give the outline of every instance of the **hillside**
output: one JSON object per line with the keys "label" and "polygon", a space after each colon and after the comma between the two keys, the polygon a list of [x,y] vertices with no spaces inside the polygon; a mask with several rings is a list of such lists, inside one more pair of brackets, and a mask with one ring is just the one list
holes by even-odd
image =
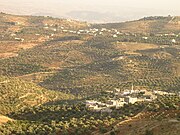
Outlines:
{"label": "hillside", "polygon": [[[180,122],[179,120],[180,116],[179,103],[178,103],[180,98],[178,97],[169,96],[165,96],[160,98],[152,104],[147,105],[146,109],[142,112],[137,115],[126,120],[118,123],[114,126],[114,129],[107,133],[106,135],[110,135],[108,133],[113,132],[119,135],[124,134],[128,135],[132,135],[135,133],[139,135],[147,135],[151,134],[156,135],[166,135],[170,134],[174,135],[178,135],[180,128],[179,129]],[[175,104],[179,106],[174,106]]]}
{"label": "hillside", "polygon": [[[97,24],[95,25],[66,19],[38,16],[22,16],[0,13],[0,113],[4,119],[5,123],[0,126],[0,134],[4,135],[19,134],[17,135],[29,134],[33,135],[37,134],[42,135],[55,134],[60,135],[109,134],[113,135],[120,134],[127,134],[131,135],[135,132],[139,135],[156,134],[164,133],[163,135],[170,133],[170,128],[174,129],[173,135],[176,135],[175,131],[179,132],[179,120],[180,96],[180,36],[179,17],[149,17],[134,21],[114,24]],[[8,122],[7,119],[14,120]],[[166,127],[171,124],[171,128]]]}
{"label": "hillside", "polygon": [[[179,109],[180,105],[179,103],[180,99],[178,96],[161,96],[160,98],[152,103],[140,103],[125,105],[124,107],[117,109],[114,108],[111,113],[94,112],[86,108],[84,104],[80,101],[72,103],[68,102],[65,103],[55,102],[40,106],[36,107],[23,109],[10,114],[8,115],[17,120],[3,125],[1,129],[0,128],[0,133],[9,134],[13,133],[18,134],[43,134],[41,135],[57,133],[57,135],[66,134],[71,135],[76,134],[81,135],[85,134],[94,135],[113,135],[111,134],[120,135],[125,134],[129,135],[133,135],[135,133],[138,135],[147,135],[147,133],[152,133],[156,135],[167,135],[169,132],[172,135],[177,135],[179,128],[179,123],[180,113]],[[170,129],[174,129],[173,131]]]}
{"label": "hillside", "polygon": [[57,35],[61,33],[56,31],[60,31],[68,29],[76,30],[87,27],[87,24],[71,20],[62,19],[58,19],[50,17],[32,16],[25,16],[11,15],[3,13],[0,13],[0,32],[1,30],[0,38],[0,42],[1,46],[0,47],[1,51],[0,52],[0,56],[1,58],[5,58],[17,56],[19,51],[23,49],[28,49],[38,45],[49,39],[49,38]]}
{"label": "hillside", "polygon": [[[76,95],[81,95],[85,96],[89,94],[94,94],[103,90],[112,89],[118,87],[122,89],[130,87],[128,83],[124,86],[123,82],[135,82],[137,85],[142,84],[140,87],[152,89],[152,86],[145,83],[150,82],[156,82],[155,88],[162,90],[176,90],[179,86],[179,52],[180,36],[177,34],[166,35],[166,33],[159,35],[153,32],[155,34],[136,34],[132,31],[128,33],[123,33],[116,29],[116,25],[112,24],[113,29],[98,28],[100,25],[94,30],[85,23],[69,20],[57,19],[49,17],[17,16],[4,14],[0,14],[6,19],[2,19],[1,23],[7,27],[17,27],[21,30],[15,33],[6,29],[7,36],[2,37],[0,48],[2,49],[0,53],[0,74],[4,76],[18,77],[27,81],[32,81],[37,84],[48,89],[70,92]],[[141,21],[156,21],[160,24],[158,21],[167,21],[168,17],[150,17],[135,21],[139,26]],[[169,81],[168,87],[164,87],[164,83]],[[128,25],[132,22],[127,22],[123,24]],[[172,85],[174,81],[177,82],[175,86]],[[18,25],[15,22],[18,20],[20,20]],[[20,38],[21,40],[17,41],[16,37]],[[176,27],[176,23],[172,26]],[[15,24],[11,24],[13,21]]]}
{"label": "hillside", "polygon": [[47,102],[58,100],[62,100],[71,99],[74,97],[71,95],[66,94],[59,92],[51,91],[43,88],[32,83],[27,82],[14,78],[0,77],[0,94],[1,92],[0,99],[0,114],[7,114],[11,112],[16,111],[19,109],[32,106],[37,106]]}
{"label": "hillside", "polygon": [[178,16],[174,17],[168,16],[170,17],[162,17],[158,16],[156,17],[146,17],[142,19],[139,20],[126,22],[122,23],[112,23],[99,25],[95,25],[95,27],[103,27],[107,28],[112,29],[112,28],[117,29],[123,32],[141,33],[179,33],[180,31],[180,17]]}

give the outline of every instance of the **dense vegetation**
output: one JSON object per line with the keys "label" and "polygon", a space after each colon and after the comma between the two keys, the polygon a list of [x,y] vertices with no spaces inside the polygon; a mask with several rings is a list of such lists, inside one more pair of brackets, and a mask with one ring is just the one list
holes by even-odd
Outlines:
{"label": "dense vegetation", "polygon": [[[144,105],[140,104],[132,105],[128,105],[118,110],[114,110],[111,114],[107,113],[100,113],[94,112],[87,110],[84,104],[80,103],[75,103],[77,104],[70,104],[72,105],[67,104],[59,105],[48,105],[37,107],[24,109],[18,112],[13,113],[8,115],[13,118],[17,119],[17,121],[8,123],[1,128],[0,132],[2,132],[2,134],[13,134],[11,133],[23,135],[24,134],[41,134],[41,135],[57,133],[58,134],[78,134],[83,135],[81,134],[87,133],[89,134],[94,131],[99,131],[103,133],[107,132],[108,130],[112,128],[113,124],[126,118],[129,116],[132,116],[136,114],[141,111],[144,107]],[[12,127],[9,129],[10,125]]]}
{"label": "dense vegetation", "polygon": [[60,92],[52,91],[47,90],[43,88],[32,83],[25,82],[21,80],[13,78],[1,77],[0,78],[0,94],[1,92],[0,99],[0,114],[7,114],[16,110],[30,106],[35,106],[40,105],[44,103],[57,100],[61,100],[72,99],[73,97],[72,95],[68,95]]}
{"label": "dense vegetation", "polygon": [[170,118],[170,117],[174,118],[174,113],[169,116],[169,115],[163,112],[172,111],[176,111],[177,113],[175,116],[176,118],[180,118],[180,114],[178,111],[180,106],[179,102],[180,100],[179,96],[161,96],[158,100],[148,104],[143,104],[127,105],[122,108],[113,110],[113,112],[109,114],[110,113],[101,113],[93,112],[87,109],[86,109],[85,105],[80,102],[72,104],[68,102],[56,103],[51,103],[47,105],[44,105],[37,107],[22,109],[12,113],[8,115],[11,117],[17,120],[16,121],[10,122],[2,126],[0,130],[1,133],[7,135],[12,133],[21,135],[26,134],[39,134],[43,135],[48,134],[79,134],[81,135],[85,133],[89,134],[93,132],[97,132],[104,133],[111,131],[118,132],[118,130],[113,130],[116,123],[133,116],[145,109],[147,114],[155,112],[162,112],[151,116],[152,120],[156,119],[161,120],[164,118]]}

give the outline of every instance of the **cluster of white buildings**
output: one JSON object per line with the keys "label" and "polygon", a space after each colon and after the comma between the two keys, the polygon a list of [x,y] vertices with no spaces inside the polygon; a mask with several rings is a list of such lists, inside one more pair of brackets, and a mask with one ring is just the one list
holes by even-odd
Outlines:
{"label": "cluster of white buildings", "polygon": [[142,102],[146,101],[150,102],[156,99],[157,98],[156,94],[150,91],[144,90],[134,90],[132,85],[132,90],[126,90],[122,92],[118,89],[116,89],[113,91],[108,91],[109,94],[113,94],[114,96],[114,97],[110,99],[105,102],[101,102],[93,100],[87,100],[86,103],[86,107],[93,111],[98,112],[106,112],[110,113],[112,110],[111,108],[113,107],[117,109],[122,107],[126,104],[135,104],[137,102]]}
{"label": "cluster of white buildings", "polygon": [[156,34],[156,36],[162,36],[160,37],[166,36],[179,37],[180,36],[180,32],[179,34],[171,33],[166,33],[164,34]]}
{"label": "cluster of white buildings", "polygon": [[[65,28],[65,26],[61,25],[63,26],[56,24],[44,24],[43,28],[45,29],[43,30],[49,30],[53,32],[49,35],[50,36],[45,38],[49,39],[52,38],[52,40],[56,32],[67,33],[81,35],[88,35],[92,36],[105,35],[111,36],[113,38],[118,38],[118,37],[123,35],[127,36],[131,35],[136,36],[138,35],[134,33],[123,33],[119,31],[116,29],[98,28],[100,29],[96,28],[89,28],[91,27],[84,29],[75,30],[73,29],[69,29]],[[179,34],[169,33],[171,34],[157,34],[154,36],[172,36],[171,42],[174,44],[177,43],[176,38],[180,36],[180,32]],[[147,40],[150,38],[147,36],[142,36],[141,34],[143,40]],[[15,40],[23,42],[25,40],[21,38],[20,39],[16,38],[15,38]],[[11,35],[12,37],[16,37],[16,34],[12,33]],[[38,36],[41,35],[37,33],[34,35]],[[16,22],[18,26],[21,23],[17,22]],[[70,19],[69,21],[71,21]]]}
{"label": "cluster of white buildings", "polygon": [[160,96],[167,95],[177,95],[175,93],[162,91],[154,91],[153,93],[157,95],[162,95]]}
{"label": "cluster of white buildings", "polygon": [[[46,30],[51,30],[52,32],[52,33],[48,39],[49,39],[49,38],[54,36],[54,32],[58,32],[74,34],[81,35],[82,33],[82,35],[86,34],[91,36],[104,35],[108,35],[114,38],[116,38],[122,35],[126,35],[127,36],[131,35],[138,36],[134,33],[123,33],[119,31],[116,29],[98,28],[100,29],[96,28],[90,28],[90,27],[85,29],[73,30],[75,29],[70,29],[64,28],[66,27],[62,25],[62,26],[58,24],[44,24],[43,28]],[[178,37],[180,36],[180,32],[179,34],[169,33],[171,34],[156,34],[156,36],[171,36]],[[173,38],[172,37],[171,42],[175,44],[176,42],[177,44],[177,42],[175,38]],[[142,39],[148,40],[150,38],[147,36],[142,36]],[[14,39],[17,40],[22,41],[23,43],[24,39]],[[18,25],[21,23],[17,22],[15,23]],[[15,34],[13,35],[13,34],[10,36],[16,36]],[[68,20],[66,21],[70,21],[72,20]]]}
{"label": "cluster of white buildings", "polygon": [[[112,107],[116,109],[118,109],[122,107],[126,104],[134,104],[138,102],[151,102],[156,99],[157,99],[157,96],[170,95],[176,95],[176,93],[172,93],[163,91],[159,91],[153,90],[155,91],[139,90],[134,90],[134,89],[133,85],[131,90],[125,90],[121,91],[120,89],[116,89],[112,91],[105,91],[111,95],[114,95],[110,99],[104,102],[97,101],[93,100],[86,100],[86,102],[85,103],[87,108],[93,111],[98,112],[106,112],[111,113],[112,111]],[[180,91],[179,94],[178,92],[179,96],[180,96]]]}
{"label": "cluster of white buildings", "polygon": [[53,32],[59,31],[63,33],[68,33],[81,35],[82,34],[87,34],[93,36],[108,34],[112,36],[113,38],[117,38],[119,36],[117,35],[121,35],[124,34],[120,32],[116,29],[112,29],[102,28],[101,29],[95,28],[83,29],[77,30],[67,29],[63,26],[59,26],[55,28],[54,29],[54,25],[52,23],[51,25],[45,24],[44,27],[45,30],[50,30],[55,31]]}
{"label": "cluster of white buildings", "polygon": [[88,29],[83,29],[85,30],[81,29],[77,31],[64,29],[61,31],[67,33],[79,34],[77,35],[86,34],[93,36],[102,35],[106,34],[110,34],[112,37],[117,38],[118,36],[119,35],[123,33],[118,32],[118,31],[113,29],[111,30],[104,28],[99,29],[95,28],[92,28]]}

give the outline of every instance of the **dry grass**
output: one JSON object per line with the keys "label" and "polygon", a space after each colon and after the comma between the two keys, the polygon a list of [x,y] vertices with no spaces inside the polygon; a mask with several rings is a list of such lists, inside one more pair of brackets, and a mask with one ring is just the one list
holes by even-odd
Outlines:
{"label": "dry grass", "polygon": [[0,116],[0,125],[9,121],[11,121],[13,120],[5,116],[1,115]]}
{"label": "dry grass", "polygon": [[6,21],[11,22],[18,22],[20,26],[21,25],[29,25],[28,20],[28,18],[26,17],[17,16],[11,15],[6,15]]}
{"label": "dry grass", "polygon": [[[153,135],[179,135],[180,131],[180,121],[177,120],[177,116],[178,114],[179,116],[180,112],[179,110],[172,110],[170,111],[151,112],[142,112],[133,117],[128,118],[116,124],[112,130],[116,132],[116,135],[145,135],[147,130],[152,131],[153,133]],[[96,131],[91,134],[93,135],[111,135],[111,131],[110,131],[106,133],[101,133],[98,131]],[[163,117],[160,119],[158,119],[158,117]]]}
{"label": "dry grass", "polygon": [[0,58],[6,58],[13,57],[17,56],[19,50],[20,51],[22,49],[29,49],[34,47],[38,44],[34,43],[18,42],[13,42],[9,41],[8,43],[8,41],[2,42],[1,40],[0,45]]}
{"label": "dry grass", "polygon": [[[135,135],[133,134],[140,135],[145,135],[146,130],[152,130],[155,135],[169,135],[167,134],[171,133],[171,135],[178,135],[179,131],[180,133],[180,128],[176,128],[179,127],[180,127],[180,123],[173,122],[166,120],[161,121],[161,122],[157,120],[148,120],[150,121],[146,120],[138,120],[136,121],[132,121],[123,125],[122,124],[119,128],[120,133],[119,131],[118,135]],[[177,132],[178,133],[173,133],[172,130],[173,128],[175,132]]]}
{"label": "dry grass", "polygon": [[19,55],[16,53],[0,53],[0,58],[4,59],[5,58],[15,57]]}
{"label": "dry grass", "polygon": [[180,29],[180,17],[176,17],[172,18],[172,20],[165,26],[165,30],[166,29],[170,31],[179,31]]}
{"label": "dry grass", "polygon": [[87,24],[83,22],[79,22],[74,20],[70,20],[58,19],[49,19],[47,18],[41,22],[44,24],[48,24],[49,25],[54,24],[58,24],[64,27],[65,28],[69,27],[72,28],[78,29],[82,28],[87,27]]}
{"label": "dry grass", "polygon": [[130,53],[133,53],[134,55],[135,51],[140,50],[145,50],[158,48],[158,46],[153,44],[139,43],[127,42],[129,43],[125,42],[118,42],[117,44],[116,42],[115,48],[122,51],[126,51]]}
{"label": "dry grass", "polygon": [[[180,133],[180,122],[174,117],[176,117],[175,114],[179,114],[180,112],[179,110],[175,111],[169,111],[154,113],[144,112],[146,113],[140,113],[139,115],[127,120],[122,122],[117,125],[115,129],[118,131],[118,135],[144,135],[146,131],[146,130],[150,130],[156,135],[170,135],[168,134],[175,135],[180,135],[177,133]],[[163,116],[163,118],[162,119],[158,119],[159,116]]]}
{"label": "dry grass", "polygon": [[150,31],[152,23],[156,22],[154,21],[134,21],[132,22],[127,22],[125,26],[122,28],[121,27],[121,31],[126,32],[130,32],[130,31],[134,33],[146,33]]}

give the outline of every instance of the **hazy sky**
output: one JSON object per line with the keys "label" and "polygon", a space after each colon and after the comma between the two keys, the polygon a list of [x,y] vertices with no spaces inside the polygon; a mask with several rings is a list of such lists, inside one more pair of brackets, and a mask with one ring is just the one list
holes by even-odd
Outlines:
{"label": "hazy sky", "polygon": [[[0,0],[0,11],[3,11],[18,14],[36,14],[38,15],[39,13],[48,14],[56,16],[62,16],[67,17],[72,14],[68,14],[69,12],[80,11],[91,11],[101,13],[109,13],[109,16],[111,16],[115,13],[114,17],[121,16],[126,20],[126,18],[129,19],[133,18],[132,19],[145,16],[164,15],[179,15],[180,17],[180,0]],[[81,19],[78,15],[75,14],[75,17]],[[109,20],[112,21],[114,20]]]}
{"label": "hazy sky", "polygon": [[[179,0],[54,0],[55,1],[60,1],[64,3],[72,4],[73,3],[75,5],[92,5],[96,6],[97,5],[101,7],[106,6],[113,6],[128,7],[145,8],[155,8],[166,9],[175,10],[179,10],[180,2]],[[52,1],[53,1],[53,0],[49,0]]]}

